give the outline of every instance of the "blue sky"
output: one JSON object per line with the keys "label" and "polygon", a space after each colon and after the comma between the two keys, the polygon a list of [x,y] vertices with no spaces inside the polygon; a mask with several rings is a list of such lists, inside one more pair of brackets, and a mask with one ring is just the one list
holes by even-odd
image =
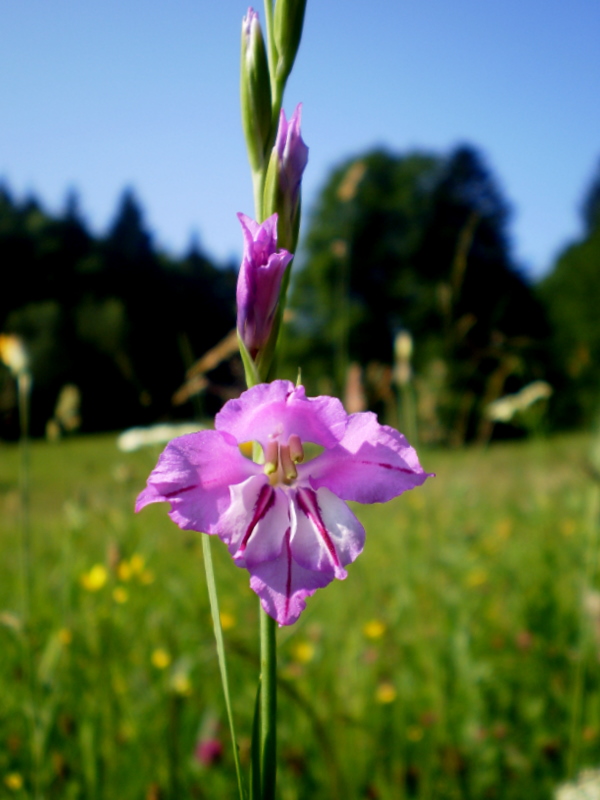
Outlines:
{"label": "blue sky", "polygon": [[[289,115],[297,102],[303,101],[303,135],[311,151],[304,184],[304,208],[309,206],[335,163],[380,144],[400,153],[415,149],[445,153],[460,141],[480,147],[514,211],[510,231],[516,259],[533,276],[547,270],[557,252],[580,233],[579,204],[600,159],[600,105],[598,101],[600,4],[594,0],[507,0],[498,4],[483,0],[371,0],[308,0],[304,38],[284,102]],[[237,210],[253,215],[251,188],[239,118],[239,42],[241,21],[248,4],[237,0],[119,1],[32,0],[2,4],[3,45],[0,51],[0,175],[19,197],[33,190],[50,210],[60,210],[69,187],[79,190],[85,218],[96,232],[107,229],[124,186],[132,186],[141,200],[157,245],[175,254],[183,252],[195,232],[207,253],[221,261],[242,252]]]}

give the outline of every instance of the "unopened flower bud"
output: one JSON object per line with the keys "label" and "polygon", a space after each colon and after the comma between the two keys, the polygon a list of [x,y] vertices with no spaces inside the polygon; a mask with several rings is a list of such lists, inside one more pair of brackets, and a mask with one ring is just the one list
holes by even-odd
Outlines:
{"label": "unopened flower bud", "polygon": [[278,57],[276,75],[278,81],[285,83],[291,71],[297,53],[301,38],[306,4],[306,0],[277,0],[274,13],[274,36]]}
{"label": "unopened flower bud", "polygon": [[241,59],[241,99],[242,121],[250,162],[253,172],[262,169],[271,130],[271,91],[267,56],[257,13],[250,7],[242,22]]}
{"label": "unopened flower bud", "polygon": [[250,355],[253,359],[267,342],[271,333],[278,304],[282,281],[286,268],[293,256],[286,250],[277,248],[277,213],[273,215],[260,224],[242,214],[237,214],[242,226],[244,239],[244,252],[237,285],[237,321],[238,333]]}
{"label": "unopened flower bud", "polygon": [[291,251],[295,251],[297,241],[300,216],[300,201],[302,176],[308,160],[308,148],[302,138],[300,129],[302,105],[298,104],[290,120],[286,120],[285,113],[281,110],[278,130],[268,167],[264,195],[264,205],[265,213],[277,212],[279,217],[278,233],[281,245]]}

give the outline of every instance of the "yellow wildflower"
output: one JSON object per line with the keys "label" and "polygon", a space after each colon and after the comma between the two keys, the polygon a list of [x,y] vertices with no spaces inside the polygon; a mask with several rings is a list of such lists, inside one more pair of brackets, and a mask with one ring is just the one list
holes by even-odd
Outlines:
{"label": "yellow wildflower", "polygon": [[162,670],[168,667],[171,662],[171,655],[165,650],[161,648],[156,648],[153,652],[151,656],[151,661],[154,667],[158,669]]}
{"label": "yellow wildflower", "polygon": [[222,611],[219,616],[222,629],[225,631],[232,629],[236,625],[236,620],[234,615],[226,611]]}
{"label": "yellow wildflower", "polygon": [[132,555],[129,564],[130,564],[131,572],[134,574],[139,575],[143,573],[145,565],[145,558],[141,555],[137,553]]}
{"label": "yellow wildflower", "polygon": [[315,652],[315,647],[311,642],[305,641],[301,641],[294,644],[292,651],[294,660],[299,663],[308,663],[314,658]]}
{"label": "yellow wildflower", "polygon": [[375,619],[367,622],[363,627],[363,632],[366,637],[370,639],[378,639],[382,637],[386,630],[385,624],[379,620]]}
{"label": "yellow wildflower", "polygon": [[4,779],[4,782],[8,789],[15,791],[19,791],[23,786],[23,778],[19,773],[13,772],[7,774]]}
{"label": "yellow wildflower", "polygon": [[28,358],[23,341],[20,337],[12,334],[0,334],[0,358],[11,371],[15,375],[19,375],[27,370],[28,362]]}
{"label": "yellow wildflower", "polygon": [[129,581],[132,575],[132,569],[131,564],[126,560],[122,560],[118,565],[117,569],[117,573],[119,580],[125,582]]}
{"label": "yellow wildflower", "polygon": [[83,587],[88,591],[95,592],[101,589],[106,583],[108,579],[108,573],[106,567],[101,564],[96,564],[87,572],[82,575],[80,580]]}
{"label": "yellow wildflower", "polygon": [[128,598],[128,593],[126,589],[122,587],[118,586],[113,591],[113,597],[114,601],[120,604],[127,602]]}
{"label": "yellow wildflower", "polygon": [[396,688],[389,682],[383,682],[376,688],[375,698],[378,703],[383,704],[388,704],[393,702],[397,696]]}
{"label": "yellow wildflower", "polygon": [[182,696],[189,696],[192,692],[192,687],[189,678],[185,673],[179,672],[174,675],[172,681],[172,687],[175,693]]}

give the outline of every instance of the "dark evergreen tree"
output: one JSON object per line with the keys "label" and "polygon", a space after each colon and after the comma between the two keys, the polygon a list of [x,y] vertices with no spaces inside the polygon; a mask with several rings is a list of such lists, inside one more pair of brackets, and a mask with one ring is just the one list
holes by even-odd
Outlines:
{"label": "dark evergreen tree", "polygon": [[558,423],[565,426],[588,425],[595,421],[600,411],[600,276],[600,176],[597,172],[586,195],[582,208],[583,235],[580,240],[568,246],[559,256],[553,269],[539,286],[539,293],[546,306],[553,325],[553,355],[561,386],[554,403]]}
{"label": "dark evergreen tree", "polygon": [[[74,192],[68,196],[64,213],[56,218],[47,214],[34,197],[18,204],[5,187],[0,190],[0,257],[6,289],[0,296],[0,330],[22,335],[29,349],[34,377],[33,432],[42,434],[62,386],[74,382],[81,390],[83,427],[87,430],[115,429],[181,414],[192,414],[191,406],[174,410],[170,398],[184,380],[186,367],[234,326],[235,279],[230,270],[219,269],[196,248],[185,259],[177,260],[155,252],[150,235],[145,226],[141,207],[131,191],[125,192],[107,236],[102,241],[91,236],[80,213],[78,199]],[[0,435],[16,434],[15,394],[8,371],[0,366]]]}
{"label": "dark evergreen tree", "polygon": [[349,362],[391,364],[394,335],[400,328],[408,329],[416,340],[415,365],[424,384],[433,364],[446,375],[436,399],[447,438],[486,437],[489,433],[482,414],[484,405],[499,394],[543,374],[544,355],[541,343],[548,331],[541,308],[511,259],[506,230],[509,209],[477,150],[461,146],[446,158],[419,153],[401,157],[379,150],[346,163],[333,174],[322,193],[309,228],[304,268],[296,275],[293,297],[295,315],[285,349],[291,373],[300,364],[308,381],[334,376],[333,389],[341,394]]}

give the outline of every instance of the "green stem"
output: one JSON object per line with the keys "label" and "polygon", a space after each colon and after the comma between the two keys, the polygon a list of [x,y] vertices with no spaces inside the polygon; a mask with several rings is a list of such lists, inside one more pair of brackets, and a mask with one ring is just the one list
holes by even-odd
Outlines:
{"label": "green stem", "polygon": [[18,375],[17,384],[19,411],[21,459],[20,490],[21,509],[20,546],[22,590],[23,654],[28,685],[30,710],[29,711],[32,797],[36,800],[42,797],[40,778],[41,768],[41,740],[38,707],[38,701],[33,642],[32,617],[31,613],[33,576],[31,550],[30,493],[29,405],[31,389],[31,375],[27,372],[23,372]]}
{"label": "green stem", "polygon": [[240,800],[246,800],[246,794],[241,769],[230,696],[226,661],[224,643],[219,610],[218,599],[211,550],[210,535],[203,534],[202,539],[203,553],[212,618],[223,691],[228,719],[233,747],[233,752]]}
{"label": "green stem", "polygon": [[260,223],[264,221],[263,202],[264,187],[265,183],[267,164],[262,169],[252,172],[253,195],[256,221]]}
{"label": "green stem", "polygon": [[264,0],[267,41],[267,45],[272,103],[271,134],[269,147],[265,150],[269,154],[276,137],[278,126],[280,110],[281,110],[286,81],[279,78],[277,74],[279,56],[275,42],[273,16],[273,6],[271,0]]}
{"label": "green stem", "polygon": [[29,443],[29,400],[31,379],[28,373],[23,373],[18,376],[18,393],[20,432],[21,464],[20,484],[21,516],[21,559],[22,581],[22,610],[24,626],[29,626],[30,609],[32,590],[31,548],[30,507],[30,471],[29,464],[30,460]]}
{"label": "green stem", "polygon": [[273,12],[273,5],[272,0],[264,0],[265,17],[266,27],[267,48],[271,86],[272,96],[274,98],[276,83],[277,53],[274,37]]}
{"label": "green stem", "polygon": [[261,800],[274,800],[275,796],[276,774],[276,723],[277,701],[276,668],[277,661],[276,648],[276,621],[260,608],[261,675],[260,694],[260,742],[261,764]]}

